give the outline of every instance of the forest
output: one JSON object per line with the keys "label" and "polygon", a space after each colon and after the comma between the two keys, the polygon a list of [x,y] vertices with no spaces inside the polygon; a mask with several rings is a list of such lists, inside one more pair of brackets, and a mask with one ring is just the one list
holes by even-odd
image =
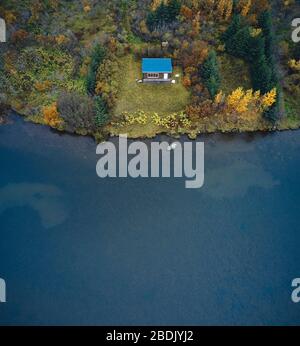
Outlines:
{"label": "forest", "polygon": [[[0,5],[0,17],[6,19],[8,42],[0,44],[0,114],[9,108],[22,115],[29,121],[50,126],[55,129],[83,135],[90,135],[101,141],[111,136],[127,133],[130,138],[154,137],[162,132],[175,137],[185,134],[194,139],[201,133],[270,131],[300,128],[300,44],[292,41],[292,20],[300,16],[300,1],[290,0],[83,0],[68,1],[50,0],[3,0]],[[147,58],[171,58],[174,66],[174,84],[149,84],[137,83],[141,78],[141,60]]]}

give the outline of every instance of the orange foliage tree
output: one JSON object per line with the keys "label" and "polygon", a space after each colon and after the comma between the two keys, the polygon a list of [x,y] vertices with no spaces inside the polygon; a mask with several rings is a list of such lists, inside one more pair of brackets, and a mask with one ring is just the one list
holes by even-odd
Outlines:
{"label": "orange foliage tree", "polygon": [[28,32],[22,29],[15,31],[12,35],[12,40],[14,43],[18,42],[22,42],[28,38],[29,34]]}
{"label": "orange foliage tree", "polygon": [[62,123],[62,119],[59,116],[59,114],[57,108],[57,104],[55,101],[54,103],[48,106],[43,107],[43,116],[46,124],[52,127],[57,127]]}

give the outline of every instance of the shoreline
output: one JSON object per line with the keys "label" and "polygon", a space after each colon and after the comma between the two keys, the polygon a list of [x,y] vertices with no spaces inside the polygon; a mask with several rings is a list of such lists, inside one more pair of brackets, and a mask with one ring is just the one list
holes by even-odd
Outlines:
{"label": "shoreline", "polygon": [[[279,126],[272,128],[258,129],[256,128],[244,130],[239,130],[238,128],[230,130],[225,130],[219,129],[211,131],[200,132],[195,136],[191,136],[191,133],[178,133],[178,134],[165,131],[158,132],[154,133],[146,133],[142,136],[138,135],[127,134],[129,140],[140,140],[153,139],[159,136],[166,136],[170,138],[170,139],[179,140],[184,137],[186,137],[190,140],[196,140],[202,135],[211,135],[215,134],[226,135],[236,135],[243,134],[247,135],[258,134],[264,135],[276,133],[292,131],[296,131],[300,130],[300,120],[299,125],[295,126]],[[65,129],[61,129],[53,127],[38,121],[34,121],[27,116],[21,114],[12,108],[4,114],[0,115],[0,126],[8,124],[8,119],[11,115],[15,115],[24,121],[32,124],[37,125],[43,126],[59,134],[65,135],[63,134],[79,137],[87,137],[92,138],[95,142],[100,143],[108,140],[117,138],[122,133],[116,134],[109,133],[102,137],[100,141],[99,133],[83,133],[79,131],[72,132]]]}

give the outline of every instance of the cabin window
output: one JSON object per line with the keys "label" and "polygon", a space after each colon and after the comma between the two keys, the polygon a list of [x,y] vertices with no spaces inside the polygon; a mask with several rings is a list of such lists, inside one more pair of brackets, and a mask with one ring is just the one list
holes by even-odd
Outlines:
{"label": "cabin window", "polygon": [[155,79],[159,78],[159,73],[149,73],[148,72],[147,77],[151,79]]}

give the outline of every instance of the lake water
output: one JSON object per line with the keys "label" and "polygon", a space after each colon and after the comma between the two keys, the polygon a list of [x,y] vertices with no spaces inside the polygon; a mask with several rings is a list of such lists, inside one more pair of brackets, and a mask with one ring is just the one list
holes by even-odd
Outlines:
{"label": "lake water", "polygon": [[[300,275],[300,183],[300,132],[290,132],[262,135],[209,135],[198,138],[205,143],[206,182],[201,190],[186,190],[183,179],[101,179],[96,176],[96,144],[92,139],[58,134],[45,127],[33,125],[13,115],[10,124],[0,127],[0,275],[7,283],[7,303],[0,305],[0,325],[53,325],[72,324],[95,325],[237,325],[291,325],[300,324],[300,305],[291,302],[291,281]],[[163,136],[156,140],[169,139]]]}

